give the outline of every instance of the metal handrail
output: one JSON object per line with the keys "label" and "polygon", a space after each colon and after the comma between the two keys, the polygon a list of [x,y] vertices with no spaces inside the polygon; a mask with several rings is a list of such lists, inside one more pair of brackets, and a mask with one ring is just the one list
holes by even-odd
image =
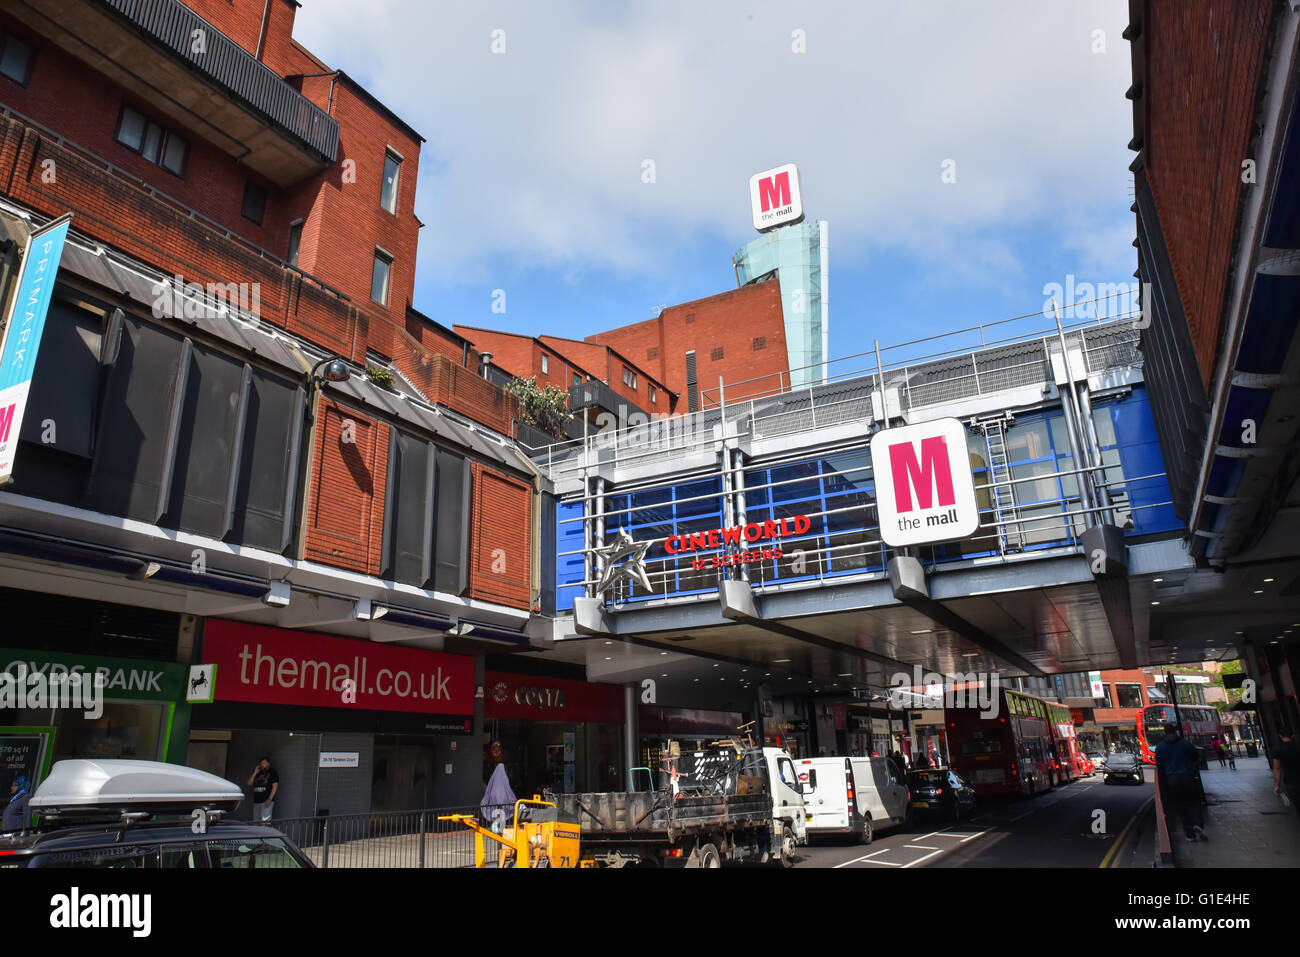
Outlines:
{"label": "metal handrail", "polygon": [[[873,368],[853,378],[826,383],[848,386],[850,382],[861,381],[864,394],[843,398],[839,391],[819,402],[815,388],[803,386],[767,396],[774,401],[785,395],[793,399],[791,407],[776,407],[760,411],[754,406],[763,396],[747,396],[737,402],[681,416],[664,416],[651,421],[618,429],[607,429],[586,437],[552,445],[546,451],[546,466],[552,475],[579,470],[587,464],[577,453],[599,450],[612,452],[614,463],[669,450],[678,454],[718,442],[713,429],[723,422],[736,421],[755,438],[764,434],[764,424],[778,421],[785,416],[809,415],[812,425],[781,432],[789,434],[816,429],[820,411],[823,425],[836,416],[827,410],[866,402],[877,389],[882,372]],[[884,373],[894,373],[893,384],[901,388],[904,408],[911,409],[939,402],[950,402],[965,398],[967,394],[955,394],[917,403],[917,392],[928,389],[961,392],[963,386],[953,386],[973,379],[976,394],[1028,385],[1030,381],[1000,384],[992,390],[982,386],[980,377],[994,377],[1000,382],[1022,376],[1026,370],[1044,369],[1044,375],[1033,380],[1050,381],[1045,366],[1057,337],[1040,334],[1034,337],[1013,340],[1020,343],[1038,342],[1042,352],[1030,360],[980,369],[981,353],[966,349],[940,358],[966,358],[971,372],[952,370],[930,381],[916,382],[913,376],[938,360],[934,357],[923,357],[892,367],[885,363]],[[1084,354],[1090,372],[1093,368],[1092,357],[1116,346],[1113,341],[1091,346],[1084,342]],[[1070,329],[1107,329],[1102,323]],[[868,423],[875,419],[869,409],[864,417]],[[671,434],[680,422],[680,437]],[[1133,342],[1140,338],[1135,334],[1123,341]],[[1121,325],[1112,330],[1117,333],[1127,330]],[[1129,363],[1140,366],[1139,356]]]}
{"label": "metal handrail", "polygon": [[[259,114],[290,133],[329,163],[337,158],[339,140],[339,123],[229,37],[178,0],[99,0],[100,4],[113,10],[136,30],[203,73],[207,79]],[[205,37],[202,45],[193,42],[197,30]]]}

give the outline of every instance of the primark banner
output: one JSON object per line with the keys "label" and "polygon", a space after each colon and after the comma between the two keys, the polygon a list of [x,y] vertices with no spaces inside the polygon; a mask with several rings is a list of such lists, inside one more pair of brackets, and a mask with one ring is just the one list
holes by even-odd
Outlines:
{"label": "primark banner", "polygon": [[11,481],[19,440],[23,416],[54,284],[71,218],[70,212],[32,232],[29,236],[15,280],[15,291],[0,347],[0,486]]}

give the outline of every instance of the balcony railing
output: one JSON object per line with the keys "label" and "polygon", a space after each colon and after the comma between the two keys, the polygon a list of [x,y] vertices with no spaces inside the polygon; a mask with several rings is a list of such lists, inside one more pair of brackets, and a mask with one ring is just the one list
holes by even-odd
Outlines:
{"label": "balcony railing", "polygon": [[[622,467],[713,448],[718,438],[714,430],[724,416],[741,433],[756,438],[790,436],[848,422],[867,428],[875,422],[872,396],[883,382],[886,390],[896,390],[902,411],[968,400],[1014,388],[1053,382],[1049,356],[1059,341],[1056,333],[1037,333],[972,349],[933,349],[907,362],[884,363],[882,374],[874,365],[836,377],[825,384],[793,388],[783,382],[781,389],[719,407],[716,401],[701,411],[630,426],[620,421],[618,429],[603,429],[585,438],[534,450],[533,460],[556,478],[576,472],[603,457],[615,467]],[[1142,357],[1137,347],[1141,333],[1128,316],[1115,321],[1067,326],[1066,335],[1072,346],[1080,346],[1089,374],[1142,365]]]}
{"label": "balcony railing", "polygon": [[338,154],[339,126],[337,122],[236,43],[178,0],[96,0],[100,5],[111,10],[131,24],[135,31],[187,62],[214,84],[299,140],[326,161],[332,163]]}

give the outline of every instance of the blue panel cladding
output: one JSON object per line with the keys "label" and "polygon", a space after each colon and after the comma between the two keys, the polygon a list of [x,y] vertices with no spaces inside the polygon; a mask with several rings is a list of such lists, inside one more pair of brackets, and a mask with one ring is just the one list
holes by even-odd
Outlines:
{"label": "blue panel cladding", "polygon": [[1161,505],[1171,501],[1171,493],[1164,475],[1164,464],[1145,386],[1138,386],[1126,397],[1112,402],[1100,403],[1095,407],[1106,412],[1111,418],[1117,440],[1123,474],[1129,476],[1159,475],[1161,477],[1131,483],[1125,486],[1135,510],[1132,514],[1134,526],[1127,534],[1139,535],[1180,530],[1183,526],[1176,517],[1172,505]]}
{"label": "blue panel cladding", "polygon": [[[568,503],[560,502],[557,508],[557,532],[556,593],[557,611],[572,611],[575,596],[580,598],[584,593],[582,583],[584,579],[583,534],[583,523],[584,505],[579,502]],[[567,552],[576,552],[576,554],[563,554]]]}

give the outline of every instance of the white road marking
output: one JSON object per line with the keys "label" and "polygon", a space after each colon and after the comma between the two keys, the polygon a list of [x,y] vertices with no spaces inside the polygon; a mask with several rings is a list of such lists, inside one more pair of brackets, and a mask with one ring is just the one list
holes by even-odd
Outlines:
{"label": "white road marking", "polygon": [[851,860],[834,866],[836,868],[843,867],[869,860],[874,857],[888,852],[890,848],[885,848],[871,854]]}
{"label": "white road marking", "polygon": [[927,850],[942,850],[942,848],[936,848],[927,846],[910,844],[906,844],[902,846],[906,847],[904,848]]}
{"label": "white road marking", "polygon": [[923,856],[903,866],[906,868],[909,868],[916,865],[929,858],[941,853],[940,849]]}
{"label": "white road marking", "polygon": [[990,832],[993,829],[989,828],[969,836],[970,837],[963,838],[961,842],[964,843],[979,837]]}

